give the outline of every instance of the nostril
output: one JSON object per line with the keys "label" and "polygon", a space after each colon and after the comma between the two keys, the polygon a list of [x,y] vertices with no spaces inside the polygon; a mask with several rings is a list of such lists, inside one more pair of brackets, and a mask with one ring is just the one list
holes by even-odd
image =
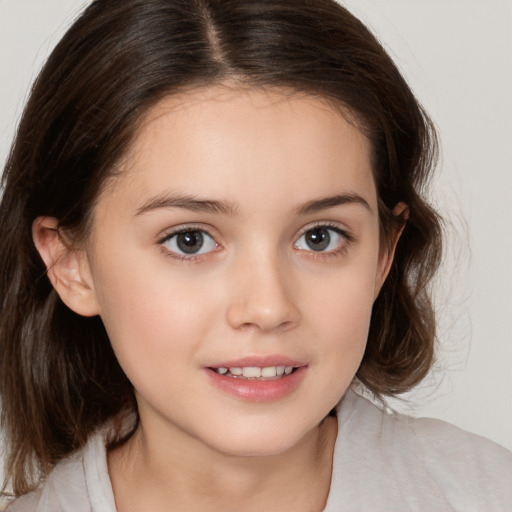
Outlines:
{"label": "nostril", "polygon": [[287,331],[293,328],[296,324],[296,322],[290,321],[284,321],[284,322],[273,324],[261,322],[246,322],[241,324],[237,326],[237,329],[245,332],[264,331],[277,330],[275,331],[283,332]]}
{"label": "nostril", "polygon": [[260,330],[259,326],[255,323],[251,323],[247,322],[240,325],[239,325],[238,329],[245,332],[251,332],[255,331]]}
{"label": "nostril", "polygon": [[278,327],[278,330],[282,331],[286,331],[294,327],[295,323],[291,321],[284,321],[286,322],[282,322]]}

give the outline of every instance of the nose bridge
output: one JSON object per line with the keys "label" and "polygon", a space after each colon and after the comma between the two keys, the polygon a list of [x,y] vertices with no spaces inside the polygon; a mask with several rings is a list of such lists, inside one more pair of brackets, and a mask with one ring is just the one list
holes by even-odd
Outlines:
{"label": "nose bridge", "polygon": [[297,324],[300,316],[293,296],[291,278],[285,264],[284,258],[275,247],[263,249],[260,247],[258,251],[240,257],[236,263],[237,268],[232,286],[232,295],[228,309],[228,321],[233,328],[250,329],[256,329],[266,331],[277,329],[282,330],[288,329]]}

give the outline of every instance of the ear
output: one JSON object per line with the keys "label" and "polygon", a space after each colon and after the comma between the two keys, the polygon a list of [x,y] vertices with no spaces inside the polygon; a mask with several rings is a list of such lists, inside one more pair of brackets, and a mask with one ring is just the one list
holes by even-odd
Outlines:
{"label": "ear", "polygon": [[97,302],[92,283],[92,278],[88,261],[84,251],[71,248],[59,231],[58,219],[51,217],[37,217],[32,224],[32,234],[34,243],[40,255],[46,266],[48,278],[62,300],[71,310],[83,316],[93,316],[99,313]]}
{"label": "ear", "polygon": [[396,248],[399,239],[402,233],[409,215],[409,211],[408,207],[405,203],[401,202],[394,207],[392,214],[396,217],[403,217],[404,221],[391,235],[390,239],[384,248],[380,252],[379,257],[378,272],[376,277],[374,299],[375,300],[379,294],[382,287],[389,273],[393,261]]}

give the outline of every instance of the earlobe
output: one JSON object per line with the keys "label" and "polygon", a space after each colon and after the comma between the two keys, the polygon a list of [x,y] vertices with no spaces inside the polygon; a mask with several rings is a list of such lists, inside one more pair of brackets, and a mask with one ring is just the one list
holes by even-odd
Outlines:
{"label": "earlobe", "polygon": [[395,207],[392,212],[395,217],[403,219],[400,225],[394,230],[386,247],[381,252],[379,256],[379,270],[375,285],[374,301],[377,298],[391,268],[394,258],[396,247],[406,224],[409,213],[408,205],[400,201]]}
{"label": "earlobe", "polygon": [[58,219],[51,217],[39,217],[32,223],[32,234],[34,243],[47,269],[48,278],[64,303],[73,311],[83,316],[93,316],[99,313],[88,262],[84,251],[74,249],[64,240],[59,231]]}

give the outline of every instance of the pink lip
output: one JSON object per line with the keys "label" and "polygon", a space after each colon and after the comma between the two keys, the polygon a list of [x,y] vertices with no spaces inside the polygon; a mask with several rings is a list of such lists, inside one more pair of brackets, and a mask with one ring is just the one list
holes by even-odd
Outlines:
{"label": "pink lip", "polygon": [[[223,392],[241,400],[252,402],[271,402],[280,400],[293,393],[300,385],[307,374],[307,365],[283,356],[251,356],[228,361],[219,364],[214,364],[203,369],[212,384]],[[217,373],[214,369],[221,367],[251,367],[294,366],[294,371],[290,374],[274,380],[251,380],[224,376]]]}
{"label": "pink lip", "polygon": [[285,366],[301,367],[306,366],[306,363],[295,360],[285,356],[277,355],[270,355],[266,356],[248,356],[234,360],[225,361],[207,366],[210,368],[218,368],[223,367],[227,368],[234,367],[260,367]]}

